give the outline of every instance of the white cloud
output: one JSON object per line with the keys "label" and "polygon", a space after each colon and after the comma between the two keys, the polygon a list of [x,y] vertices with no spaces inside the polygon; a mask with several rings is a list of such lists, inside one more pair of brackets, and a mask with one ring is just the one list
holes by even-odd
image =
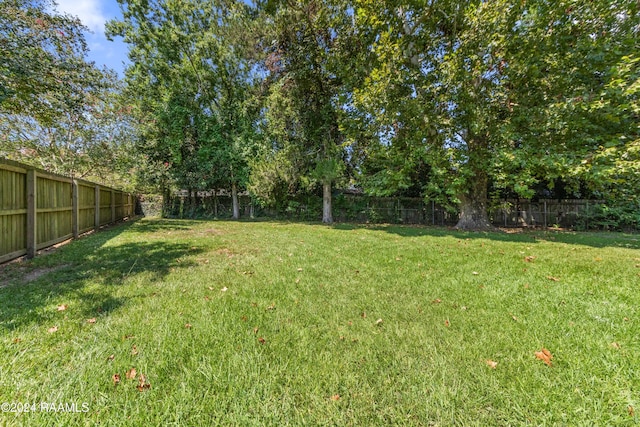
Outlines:
{"label": "white cloud", "polygon": [[96,33],[104,33],[104,25],[107,19],[102,10],[101,0],[57,0],[58,5],[57,10],[62,13],[62,12],[79,17],[83,24]]}

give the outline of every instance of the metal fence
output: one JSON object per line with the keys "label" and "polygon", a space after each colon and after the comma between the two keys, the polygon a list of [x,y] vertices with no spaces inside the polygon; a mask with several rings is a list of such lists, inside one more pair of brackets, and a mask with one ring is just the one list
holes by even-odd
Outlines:
{"label": "metal fence", "polygon": [[135,196],[121,191],[82,180],[74,179],[46,172],[24,164],[0,158],[0,263],[25,255],[32,257],[40,250],[99,227],[132,216],[135,208]]}
{"label": "metal fence", "polygon": [[[391,197],[387,198],[348,194],[338,194],[333,199],[333,212],[334,220],[340,222],[415,224],[448,226],[454,226],[458,220],[458,213],[444,207],[433,201],[416,198]],[[537,227],[590,228],[590,218],[604,202],[599,200],[573,199],[541,199],[534,201],[523,199],[503,199],[491,201],[488,213],[490,221],[497,227]],[[180,217],[209,217],[224,218],[231,217],[231,196],[224,192],[200,192],[193,194],[183,191],[174,194],[166,206],[166,212],[169,216]],[[279,209],[264,209],[255,204],[247,194],[239,197],[241,216],[271,217],[310,221],[320,221],[322,214],[322,199],[318,196],[309,196],[289,201],[287,205]]]}

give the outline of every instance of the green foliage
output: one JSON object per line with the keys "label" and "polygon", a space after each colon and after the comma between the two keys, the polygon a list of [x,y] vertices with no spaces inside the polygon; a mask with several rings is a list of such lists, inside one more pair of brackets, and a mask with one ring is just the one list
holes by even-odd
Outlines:
{"label": "green foliage", "polygon": [[640,230],[640,205],[636,203],[628,203],[615,205],[605,204],[598,204],[591,206],[579,216],[576,229],[584,231],[585,230],[620,231],[636,230]]}
{"label": "green foliage", "polygon": [[228,188],[234,185],[244,186],[248,178],[247,160],[253,156],[255,110],[250,101],[252,88],[250,59],[252,22],[248,21],[248,7],[242,2],[206,2],[191,0],[185,2],[132,0],[121,2],[123,17],[121,21],[112,21],[107,24],[109,36],[121,35],[129,46],[133,65],[127,69],[127,82],[131,96],[137,105],[135,111],[144,126],[139,136],[140,148],[146,155],[148,169],[154,170],[149,181],[165,191],[171,188],[201,189]]}

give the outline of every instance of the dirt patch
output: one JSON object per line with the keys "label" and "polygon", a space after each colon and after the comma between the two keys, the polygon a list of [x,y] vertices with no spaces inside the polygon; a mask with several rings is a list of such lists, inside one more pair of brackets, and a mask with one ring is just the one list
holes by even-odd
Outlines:
{"label": "dirt patch", "polygon": [[5,287],[13,283],[17,283],[26,284],[36,280],[45,275],[66,268],[69,264],[65,264],[53,267],[45,267],[30,269],[20,266],[12,268],[7,268],[8,266],[1,270],[0,271],[0,288]]}

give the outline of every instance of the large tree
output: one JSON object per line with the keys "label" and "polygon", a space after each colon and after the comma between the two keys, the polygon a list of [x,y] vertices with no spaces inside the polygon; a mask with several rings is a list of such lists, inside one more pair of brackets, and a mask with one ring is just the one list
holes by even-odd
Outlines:
{"label": "large tree", "polygon": [[[344,76],[349,73],[349,52],[356,47],[350,43],[354,40],[353,23],[348,3],[340,0],[325,1],[311,0],[271,1],[261,3],[260,8],[265,14],[268,28],[263,39],[263,47],[267,50],[266,65],[268,92],[266,110],[267,136],[273,138],[263,159],[276,167],[280,164],[289,164],[302,180],[312,184],[317,182],[322,186],[323,200],[322,222],[333,223],[331,203],[333,185],[343,173],[345,156],[344,144],[345,138],[340,125],[341,112],[346,101],[346,88]],[[261,173],[258,177],[269,178],[268,174]],[[266,187],[257,183],[254,188]]]}
{"label": "large tree", "polygon": [[108,32],[111,36],[120,35],[130,46],[131,66],[125,71],[130,93],[138,99],[136,111],[146,125],[140,141],[151,165],[163,165],[165,172],[158,174],[158,180],[166,187],[168,178],[172,178],[175,184],[194,193],[198,190],[226,188],[232,191],[234,218],[239,218],[238,189],[246,184],[247,176],[247,148],[252,142],[252,111],[248,104],[251,86],[250,45],[250,25],[248,5],[238,1],[207,1],[195,0],[181,1],[161,0],[157,1],[121,0],[123,20],[108,23]]}
{"label": "large tree", "polygon": [[487,191],[490,181],[496,188],[509,188],[524,196],[532,196],[531,188],[538,180],[559,178],[590,183],[603,188],[615,181],[621,153],[625,153],[629,159],[627,171],[637,167],[637,108],[637,101],[638,3],[632,0],[609,2],[574,1],[437,1],[420,3],[397,0],[380,3],[369,0],[357,0],[355,11],[358,24],[376,55],[369,65],[364,83],[355,92],[356,105],[368,115],[378,137],[370,139],[383,148],[403,144],[411,146],[428,163],[431,183],[426,190],[427,196],[456,202],[460,210],[459,229],[481,229],[491,227],[487,215]]}
{"label": "large tree", "polygon": [[122,176],[128,174],[134,160],[129,145],[133,125],[126,108],[121,105],[119,81],[112,71],[98,68],[86,58],[87,48],[83,33],[87,30],[76,17],[56,13],[54,2],[46,0],[6,0],[0,6],[0,155],[38,166],[50,171],[77,177],[90,178],[114,185],[123,185]]}

